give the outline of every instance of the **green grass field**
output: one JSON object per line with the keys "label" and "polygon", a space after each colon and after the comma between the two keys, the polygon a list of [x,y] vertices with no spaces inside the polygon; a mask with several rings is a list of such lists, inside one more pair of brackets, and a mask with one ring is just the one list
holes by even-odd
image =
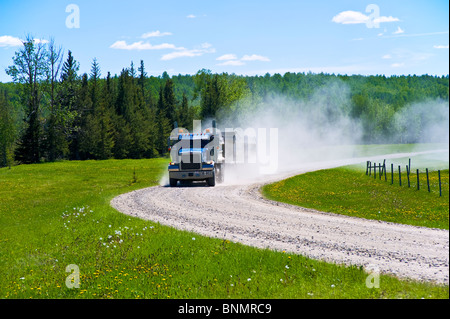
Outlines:
{"label": "green grass field", "polygon": [[[334,213],[370,219],[435,228],[449,229],[449,176],[448,163],[440,158],[436,159],[434,154],[412,157],[409,188],[407,179],[406,168],[409,158],[403,158],[387,160],[386,176],[378,174],[366,175],[366,163],[331,169],[322,170],[300,175],[278,182],[264,186],[262,191],[265,196],[270,199],[287,203]],[[441,170],[441,178],[442,196],[439,195],[438,170]],[[428,192],[425,168],[429,168],[429,174],[430,192]],[[419,190],[417,190],[417,178],[416,169],[419,169]],[[401,168],[401,175],[402,187],[400,184],[398,170],[399,164]],[[394,163],[393,184],[390,163]]]}
{"label": "green grass field", "polygon": [[[449,298],[448,286],[438,286],[399,279],[382,275],[380,279],[380,288],[366,288],[366,280],[368,274],[358,267],[347,267],[316,261],[297,255],[258,249],[218,239],[212,239],[121,214],[109,206],[110,200],[118,194],[157,184],[167,165],[167,159],[146,160],[118,160],[75,162],[62,162],[19,166],[0,169],[0,298],[222,298]],[[65,270],[70,264],[79,267],[80,288],[67,288],[66,280],[72,273]]]}

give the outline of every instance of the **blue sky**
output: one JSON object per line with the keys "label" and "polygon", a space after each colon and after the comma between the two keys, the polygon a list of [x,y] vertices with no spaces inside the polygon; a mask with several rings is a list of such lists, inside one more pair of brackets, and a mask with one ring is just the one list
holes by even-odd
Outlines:
{"label": "blue sky", "polygon": [[[20,40],[30,34],[37,39],[46,40],[53,38],[58,46],[62,46],[65,51],[71,50],[75,59],[80,63],[80,73],[89,72],[93,57],[99,61],[103,77],[109,71],[116,75],[133,61],[136,67],[142,58],[148,75],[161,75],[165,70],[170,74],[193,74],[203,68],[219,73],[223,72],[252,75],[269,73],[302,72],[346,74],[383,74],[387,75],[420,74],[445,75],[449,73],[449,5],[448,1],[326,1],[257,0],[197,1],[105,1],[101,0],[39,1],[28,0],[12,1],[0,0],[0,82],[11,81],[4,68],[12,64],[13,53],[20,48]],[[72,9],[75,4],[79,15]]]}

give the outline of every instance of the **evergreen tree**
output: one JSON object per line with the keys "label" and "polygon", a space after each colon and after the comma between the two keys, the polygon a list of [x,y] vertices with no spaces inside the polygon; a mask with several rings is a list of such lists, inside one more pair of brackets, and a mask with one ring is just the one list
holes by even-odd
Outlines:
{"label": "evergreen tree", "polygon": [[145,82],[147,75],[145,71],[144,65],[144,61],[142,59],[140,62],[140,66],[138,69],[139,73],[140,72],[138,84],[141,90],[141,92],[144,98],[145,98]]}
{"label": "evergreen tree", "polygon": [[58,111],[60,116],[56,117],[60,120],[56,123],[57,130],[55,146],[57,155],[56,157],[60,157],[65,158],[70,155],[70,159],[74,157],[74,145],[69,145],[73,143],[78,143],[74,139],[77,134],[77,126],[79,108],[77,104],[79,84],[77,73],[79,69],[79,63],[74,58],[71,51],[68,51],[68,56],[62,67],[61,74],[60,90],[58,91],[57,100]]}
{"label": "evergreen tree", "polygon": [[97,112],[99,121],[100,131],[100,138],[97,149],[97,158],[102,159],[107,159],[112,157],[113,153],[114,139],[113,139],[115,132],[113,124],[114,109],[113,106],[113,92],[112,88],[110,72],[108,72],[105,85],[103,91],[102,98]]}
{"label": "evergreen tree", "polygon": [[64,127],[60,124],[64,123],[65,112],[61,112],[60,104],[58,102],[57,95],[57,91],[59,87],[58,77],[60,72],[63,55],[61,48],[55,48],[54,42],[52,39],[49,44],[48,53],[48,73],[49,87],[48,91],[50,100],[50,114],[46,131],[46,147],[49,161],[53,161],[58,157],[63,157],[67,151],[67,142],[63,134]]}
{"label": "evergreen tree", "polygon": [[163,155],[168,151],[167,146],[167,139],[173,127],[173,123],[171,123],[170,119],[167,115],[166,104],[164,96],[164,90],[161,85],[159,92],[159,97],[157,105],[156,118],[157,127],[156,132],[156,143],[155,147],[159,154]]}
{"label": "evergreen tree", "polygon": [[167,79],[164,86],[163,95],[163,107],[165,112],[165,116],[168,118],[171,123],[173,123],[178,120],[177,115],[177,103],[174,92],[173,80],[169,78],[170,79]]}
{"label": "evergreen tree", "polygon": [[146,136],[145,138],[147,146],[145,151],[143,151],[143,156],[147,158],[155,157],[157,155],[157,151],[155,147],[155,139],[157,127],[155,122],[156,114],[156,110],[153,104],[151,93],[145,89],[145,85],[147,78],[147,74],[145,71],[144,62],[142,59],[140,62],[140,66],[138,69],[139,73],[139,77],[137,82],[138,88],[139,104],[139,108],[142,116],[144,128]]}
{"label": "evergreen tree", "polygon": [[92,106],[91,114],[92,112],[93,114],[98,104],[100,90],[99,85],[99,80],[101,76],[100,66],[99,65],[96,58],[94,58],[91,67],[91,71],[89,80],[90,82],[90,87],[91,87],[90,91]]}
{"label": "evergreen tree", "polygon": [[189,108],[188,99],[185,93],[184,94],[183,92],[181,105],[179,109],[178,116],[179,124],[178,122],[179,127],[183,127],[187,129],[189,129],[193,119]]}
{"label": "evergreen tree", "polygon": [[92,109],[92,104],[88,81],[88,76],[85,72],[82,76],[81,84],[77,94],[77,98],[75,106],[76,115],[74,119],[74,123],[72,136],[70,146],[71,159],[79,160],[88,158],[92,145],[92,139],[89,137],[87,127],[92,129],[92,125],[88,118],[89,113]]}
{"label": "evergreen tree", "polygon": [[14,64],[6,70],[7,74],[11,76],[14,82],[22,84],[22,99],[23,103],[26,107],[24,122],[25,122],[25,129],[21,136],[16,153],[16,159],[22,163],[36,163],[40,161],[42,153],[42,133],[41,112],[42,84],[46,80],[47,70],[46,58],[47,54],[45,46],[42,42],[36,43],[32,37],[28,35],[21,49],[15,53],[13,60]]}
{"label": "evergreen tree", "polygon": [[14,124],[13,114],[12,113],[11,108],[6,90],[4,91],[0,91],[0,168],[7,166],[11,167],[13,160],[14,143],[16,138],[16,134]]}

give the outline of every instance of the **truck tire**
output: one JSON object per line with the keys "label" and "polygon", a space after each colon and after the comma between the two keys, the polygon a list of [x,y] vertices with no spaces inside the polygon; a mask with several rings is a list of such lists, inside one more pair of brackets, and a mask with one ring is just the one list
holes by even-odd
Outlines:
{"label": "truck tire", "polygon": [[208,186],[215,186],[215,174],[214,172],[212,177],[207,179],[207,182]]}
{"label": "truck tire", "polygon": [[170,178],[169,181],[171,187],[175,187],[177,186],[177,182],[178,182],[176,179]]}

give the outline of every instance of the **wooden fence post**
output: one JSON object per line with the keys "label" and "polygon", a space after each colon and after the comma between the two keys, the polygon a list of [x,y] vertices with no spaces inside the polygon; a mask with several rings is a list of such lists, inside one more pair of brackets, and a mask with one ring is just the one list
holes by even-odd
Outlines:
{"label": "wooden fence post", "polygon": [[369,161],[366,161],[366,175],[368,175],[368,173]]}
{"label": "wooden fence post", "polygon": [[386,169],[386,165],[384,161],[383,165],[383,169],[384,173],[385,181],[387,181]]}
{"label": "wooden fence post", "polygon": [[371,161],[369,161],[369,176],[371,176],[371,169],[372,169],[371,165]]}
{"label": "wooden fence post", "polygon": [[416,170],[417,174],[417,190],[420,190],[420,186],[419,175],[419,169]]}
{"label": "wooden fence post", "polygon": [[401,186],[402,185],[401,182],[401,167],[399,164],[398,168],[399,172],[399,185]]}
{"label": "wooden fence post", "polygon": [[410,175],[409,177],[410,173],[410,167],[409,169],[408,164],[406,167],[407,173],[408,187],[410,187]]}
{"label": "wooden fence post", "polygon": [[441,185],[441,177],[440,170],[438,170],[439,184],[439,194],[440,198],[442,196]]}
{"label": "wooden fence post", "polygon": [[391,185],[393,185],[393,181],[394,179],[393,174],[394,176],[393,169],[393,163],[391,163]]}
{"label": "wooden fence post", "polygon": [[373,167],[374,169],[374,179],[376,179],[376,163],[375,162]]}
{"label": "wooden fence post", "polygon": [[381,163],[379,163],[379,179],[381,180],[382,175],[383,173]]}
{"label": "wooden fence post", "polygon": [[429,168],[426,168],[427,185],[428,191],[429,193],[430,191],[429,176],[428,169]]}

